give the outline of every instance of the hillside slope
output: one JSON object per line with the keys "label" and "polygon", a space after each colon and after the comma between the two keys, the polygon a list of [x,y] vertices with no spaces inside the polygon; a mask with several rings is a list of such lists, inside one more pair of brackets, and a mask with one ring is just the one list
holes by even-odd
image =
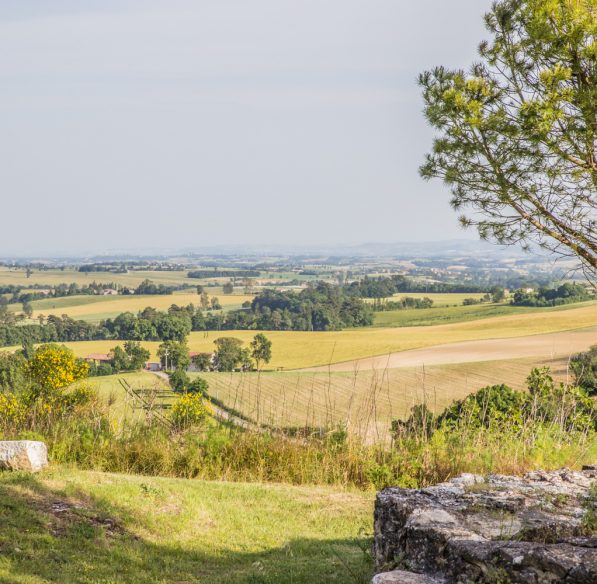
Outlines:
{"label": "hillside slope", "polygon": [[367,552],[370,542],[359,530],[371,531],[373,494],[333,490],[329,488],[213,482],[97,473],[56,467],[37,476],[0,472],[0,582],[13,584],[125,582],[135,584],[159,582],[252,583],[365,582],[372,572]]}

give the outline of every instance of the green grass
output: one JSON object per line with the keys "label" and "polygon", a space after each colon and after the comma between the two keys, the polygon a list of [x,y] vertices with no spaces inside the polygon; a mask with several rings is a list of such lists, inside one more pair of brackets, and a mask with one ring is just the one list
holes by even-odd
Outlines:
{"label": "green grass", "polygon": [[[461,305],[465,299],[472,298],[479,300],[483,298],[486,295],[482,293],[405,293],[401,292],[385,299],[389,301],[397,301],[402,298],[408,297],[421,299],[426,297],[432,299],[434,307]],[[366,299],[366,302],[373,303],[375,299]]]}
{"label": "green grass", "polygon": [[79,583],[83,584],[126,582],[130,584],[185,582],[214,583],[341,583],[368,582],[372,574],[368,553],[370,541],[361,534],[372,530],[373,494],[320,487],[299,487],[156,478],[78,471],[63,467],[56,467],[37,476],[0,472],[0,581],[12,584]]}
{"label": "green grass", "polygon": [[[48,298],[31,301],[32,308],[36,311],[61,315],[61,310],[75,306],[86,306],[86,305],[113,301],[114,296],[86,295],[76,295],[56,298]],[[9,311],[14,312],[20,312],[22,309],[22,304],[9,304]]]}
{"label": "green grass", "polygon": [[440,305],[427,309],[410,309],[375,312],[374,327],[393,327],[426,326],[466,322],[501,316],[522,315],[552,311],[570,310],[583,305],[580,303],[547,308],[513,306],[508,304],[499,304],[490,303],[486,304],[463,306],[465,305]]}
{"label": "green grass", "polygon": [[468,306],[450,306],[434,307],[426,309],[410,309],[375,312],[374,326],[380,327],[430,326],[428,325],[463,322],[497,316],[513,314],[517,312],[516,307],[505,305],[484,304]]}
{"label": "green grass", "polygon": [[[121,423],[125,420],[139,419],[144,415],[139,402],[128,397],[119,380],[125,380],[131,387],[138,389],[162,391],[169,390],[169,385],[163,380],[148,372],[138,371],[140,372],[121,373],[117,375],[94,377],[88,379],[89,384],[96,392],[101,403],[110,406],[109,410],[111,419],[117,423]],[[151,401],[151,394],[146,398]]]}

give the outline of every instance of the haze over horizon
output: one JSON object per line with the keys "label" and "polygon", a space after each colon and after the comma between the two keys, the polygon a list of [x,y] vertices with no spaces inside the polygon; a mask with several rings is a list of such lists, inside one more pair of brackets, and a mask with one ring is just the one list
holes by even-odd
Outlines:
{"label": "haze over horizon", "polygon": [[0,5],[0,137],[2,212],[0,255],[157,248],[178,249],[226,245],[260,245],[266,242],[287,246],[435,241],[476,238],[476,232],[462,232],[448,203],[450,194],[440,182],[423,183],[417,172],[433,136],[424,119],[417,74],[438,64],[463,69],[475,60],[477,43],[485,37],[482,18],[491,1],[458,0],[450,3],[423,0],[415,5],[391,0],[340,0],[291,2],[287,0],[223,0],[216,2],[181,0],[93,0],[83,3],[72,0],[7,0]]}

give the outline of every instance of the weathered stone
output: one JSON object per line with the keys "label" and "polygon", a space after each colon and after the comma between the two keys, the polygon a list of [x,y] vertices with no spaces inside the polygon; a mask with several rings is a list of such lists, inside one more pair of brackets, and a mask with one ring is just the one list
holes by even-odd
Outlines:
{"label": "weathered stone", "polygon": [[373,577],[371,584],[438,584],[437,580],[422,574],[419,574],[398,570],[378,574]]}
{"label": "weathered stone", "polygon": [[[459,584],[467,582],[558,583],[583,583],[597,582],[597,537],[586,537],[582,523],[585,499],[594,476],[593,467],[578,473],[564,469],[553,472],[533,472],[521,477],[493,475],[483,479],[475,475],[464,475],[446,483],[418,490],[390,488],[379,493],[376,500],[374,553],[377,571],[384,572],[384,580],[373,580],[377,584],[410,581],[405,579],[390,580],[390,573],[399,578],[406,578],[400,570],[412,570],[413,578],[428,577],[434,581]],[[401,568],[394,572],[386,572],[393,568]]]}
{"label": "weathered stone", "polygon": [[47,450],[45,443],[38,441],[21,440],[17,441],[0,441],[0,470],[20,470],[32,472],[36,472],[48,465]]}

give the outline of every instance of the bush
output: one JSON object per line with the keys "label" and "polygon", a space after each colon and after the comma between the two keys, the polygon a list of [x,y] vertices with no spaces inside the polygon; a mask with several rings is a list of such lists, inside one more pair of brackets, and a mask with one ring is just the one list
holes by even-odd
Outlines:
{"label": "bush", "polygon": [[190,378],[183,369],[177,369],[169,374],[169,380],[170,384],[174,391],[179,392],[184,392],[188,387],[190,383]]}
{"label": "bush", "polygon": [[206,419],[209,413],[208,407],[205,403],[200,394],[194,394],[186,393],[172,406],[171,415],[172,421],[177,429],[185,429],[194,426],[201,425]]}
{"label": "bush", "polygon": [[89,365],[89,371],[88,375],[91,377],[98,376],[103,376],[112,375],[114,371],[112,365],[109,363],[104,362],[97,364],[94,362]]}
{"label": "bush", "polygon": [[187,389],[188,393],[195,393],[203,395],[206,395],[209,386],[207,381],[202,378],[198,377],[189,383],[189,384]]}
{"label": "bush", "polygon": [[580,353],[573,356],[570,361],[570,367],[574,375],[576,384],[584,389],[591,395],[597,394],[597,345],[593,345],[587,352]]}
{"label": "bush", "polygon": [[55,389],[43,392],[31,391],[25,391],[17,393],[5,392],[0,392],[0,432],[6,435],[17,435],[23,432],[44,432],[61,422],[82,416],[84,411],[95,404],[95,394],[87,383],[80,383],[67,390]]}
{"label": "bush", "polygon": [[408,419],[404,421],[397,420],[392,423],[392,429],[395,437],[408,436],[415,438],[429,436],[435,431],[442,429],[453,430],[464,426],[468,429],[492,428],[497,430],[506,426],[511,430],[538,426],[542,424],[557,424],[564,432],[583,432],[590,428],[597,430],[597,408],[585,390],[580,387],[555,383],[547,368],[533,369],[527,380],[529,393],[516,391],[505,385],[498,385],[486,387],[462,400],[456,401],[436,417],[423,405],[414,406]]}

